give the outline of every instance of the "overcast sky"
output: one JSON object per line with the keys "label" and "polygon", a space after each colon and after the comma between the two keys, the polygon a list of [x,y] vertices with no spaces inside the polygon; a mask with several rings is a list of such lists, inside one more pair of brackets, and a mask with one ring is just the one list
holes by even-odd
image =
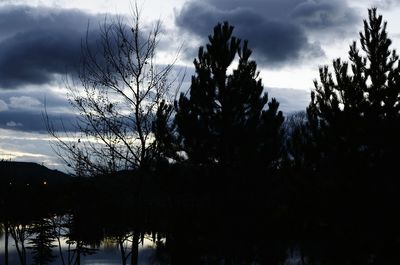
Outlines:
{"label": "overcast sky", "polygon": [[[204,0],[146,0],[139,3],[142,10],[143,23],[149,24],[158,19],[162,21],[164,34],[160,43],[159,52],[164,55],[173,54],[182,43],[183,47],[180,57],[179,66],[187,67],[189,74],[192,67],[191,63],[196,55],[199,45],[204,45],[215,24],[226,20],[235,26],[234,35],[240,38],[249,40],[249,47],[254,50],[253,57],[260,67],[263,83],[271,97],[276,97],[281,103],[281,109],[286,113],[305,109],[309,101],[309,93],[314,80],[318,75],[318,67],[331,62],[336,57],[346,58],[349,44],[358,38],[358,33],[362,28],[362,19],[367,16],[367,8],[375,6],[388,22],[389,37],[393,39],[393,49],[400,46],[400,1],[396,0]],[[74,120],[74,113],[66,98],[65,77],[75,73],[79,61],[81,40],[84,36],[88,25],[94,42],[98,33],[97,26],[108,16],[118,15],[128,16],[132,3],[127,0],[42,0],[35,1],[16,0],[0,0],[0,158],[43,163],[48,167],[63,169],[52,152],[43,122],[42,115],[45,105],[50,116],[56,120],[62,119],[68,121]],[[189,88],[187,81],[184,88]]]}

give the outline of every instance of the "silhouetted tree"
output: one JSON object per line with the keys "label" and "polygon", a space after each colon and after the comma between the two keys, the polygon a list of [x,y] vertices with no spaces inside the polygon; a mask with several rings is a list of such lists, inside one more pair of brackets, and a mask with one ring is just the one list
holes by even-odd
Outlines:
{"label": "silhouetted tree", "polygon": [[102,232],[98,225],[98,221],[95,219],[97,215],[86,208],[87,212],[86,213],[78,212],[80,213],[75,212],[67,227],[68,229],[67,239],[66,243],[69,245],[68,250],[68,264],[81,265],[81,257],[95,254],[98,250],[102,236]]}
{"label": "silhouetted tree", "polygon": [[310,126],[320,133],[318,138],[333,138],[330,147],[345,148],[364,156],[370,165],[374,165],[384,157],[389,158],[399,142],[394,136],[398,131],[399,111],[400,73],[398,57],[395,50],[390,50],[391,40],[387,38],[386,23],[382,21],[382,16],[377,16],[376,9],[370,9],[369,14],[369,20],[364,22],[364,32],[360,34],[361,47],[366,56],[361,56],[355,41],[350,47],[349,56],[351,64],[337,59],[333,62],[334,76],[329,71],[327,66],[320,68],[320,83],[315,80],[315,88],[311,96],[312,101],[308,109],[308,115],[310,122]]}
{"label": "silhouetted tree", "polygon": [[63,252],[62,243],[62,239],[67,237],[69,232],[68,227],[71,222],[72,218],[70,214],[65,214],[63,215],[54,215],[49,217],[48,221],[49,221],[54,238],[57,243],[58,251],[59,255],[62,265],[69,265],[72,263],[67,259],[66,259]]}
{"label": "silhouetted tree", "polygon": [[[361,52],[355,42],[350,46],[349,55],[350,62],[345,62],[340,59],[333,60],[333,73],[329,72],[328,65],[320,68],[320,81],[315,81],[315,88],[311,95],[311,102],[307,110],[308,116],[308,125],[312,135],[306,151],[309,162],[308,167],[316,178],[314,183],[310,182],[309,185],[314,187],[313,191],[306,195],[313,206],[305,208],[314,209],[313,214],[318,224],[325,224],[330,229],[336,229],[345,235],[348,240],[359,231],[370,231],[368,236],[376,236],[377,227],[392,227],[396,219],[392,212],[399,210],[397,206],[399,181],[397,176],[396,155],[400,146],[400,140],[398,136],[400,132],[400,77],[399,58],[394,50],[390,50],[391,40],[387,37],[386,24],[375,8],[368,11],[368,20],[364,20],[364,31],[360,33]],[[379,235],[390,238],[399,236],[389,232]],[[353,222],[344,222],[343,215]]]}
{"label": "silhouetted tree", "polygon": [[[361,47],[366,56],[361,55],[355,42],[350,46],[349,57],[351,64],[338,59],[333,62],[334,76],[330,73],[327,66],[320,68],[320,83],[315,80],[315,89],[310,96],[312,100],[308,109],[309,126],[314,132],[314,136],[319,145],[318,157],[314,157],[318,162],[320,170],[322,164],[331,168],[338,167],[350,170],[356,166],[352,163],[361,163],[360,166],[367,167],[390,175],[390,168],[400,141],[396,135],[400,132],[400,107],[399,100],[400,86],[399,61],[395,50],[390,50],[391,40],[387,38],[386,23],[382,21],[382,16],[377,16],[376,9],[370,9],[369,14],[369,20],[364,22],[364,32],[360,34]],[[350,162],[343,164],[338,161],[345,162],[346,158]],[[323,162],[331,161],[330,166]]]}
{"label": "silhouetted tree", "polygon": [[[173,233],[167,241],[170,248],[185,250],[171,253],[171,263],[176,264],[192,263],[201,252],[198,246],[208,247],[213,239],[212,235],[219,234],[223,240],[230,241],[226,248],[217,246],[215,248],[227,253],[244,242],[249,234],[243,231],[255,220],[252,216],[262,216],[268,203],[265,196],[274,188],[267,182],[275,177],[281,161],[282,139],[281,126],[284,119],[282,113],[278,110],[279,104],[274,98],[270,102],[259,77],[256,64],[250,57],[252,53],[246,41],[242,41],[233,36],[233,27],[226,22],[216,26],[206,47],[200,47],[198,57],[194,62],[196,72],[191,81],[191,86],[187,93],[181,94],[173,109],[167,105],[161,105],[153,129],[163,156],[176,161],[167,175],[170,182],[177,183],[170,190],[170,200],[173,206]],[[174,117],[174,121],[168,129],[170,115]],[[238,240],[232,243],[232,234]],[[235,229],[239,227],[244,229],[239,232]]]}
{"label": "silhouetted tree", "polygon": [[63,135],[58,133],[48,120],[49,133],[55,137],[55,150],[68,164],[83,163],[86,171],[98,173],[109,173],[124,169],[137,169],[146,164],[151,152],[152,134],[152,126],[157,109],[161,101],[168,98],[167,93],[174,81],[169,77],[174,63],[164,66],[156,62],[156,51],[160,36],[160,22],[156,23],[149,31],[142,26],[140,20],[140,12],[136,5],[132,19],[133,23],[130,27],[121,19],[110,21],[106,20],[100,29],[100,42],[94,45],[88,34],[82,46],[82,55],[78,86],[68,85],[69,92],[69,99],[72,105],[80,114],[80,119],[77,130],[83,135],[69,135],[77,141],[64,140]]}
{"label": "silhouetted tree", "polygon": [[[210,42],[205,48],[200,47],[198,57],[194,62],[196,73],[192,78],[189,97],[182,93],[176,105],[177,113],[175,118],[179,135],[182,140],[183,149],[187,154],[190,161],[201,164],[211,164],[232,165],[259,158],[269,167],[274,167],[278,164],[280,147],[280,127],[283,121],[282,113],[278,109],[279,103],[274,99],[268,103],[268,97],[264,90],[255,61],[250,59],[251,53],[246,40],[241,45],[241,41],[232,35],[233,27],[226,23],[215,26],[213,35],[208,37]],[[238,60],[238,64],[231,74],[228,70],[236,58]]]}
{"label": "silhouetted tree", "polygon": [[[196,74],[192,76],[191,85],[187,95],[182,93],[179,100],[175,102],[175,112],[176,139],[181,148],[179,154],[187,157],[187,164],[191,164],[193,172],[188,173],[194,181],[196,192],[192,195],[195,200],[201,200],[210,206],[239,212],[250,207],[258,208],[254,204],[265,204],[266,187],[270,188],[266,182],[271,180],[280,162],[282,142],[281,125],[284,119],[282,113],[278,110],[279,104],[274,98],[269,102],[257,70],[256,62],[250,59],[252,53],[248,46],[248,41],[244,42],[232,35],[233,27],[226,22],[216,26],[206,47],[199,47],[198,58],[194,60]],[[232,70],[228,69],[237,61],[237,66]]]}
{"label": "silhouetted tree", "polygon": [[176,125],[173,121],[174,110],[173,105],[169,104],[164,100],[160,102],[160,103],[156,113],[156,118],[152,126],[152,130],[156,139],[153,143],[153,160],[158,163],[162,162],[165,160],[171,159],[175,161],[182,161],[183,157],[179,155],[179,151],[182,151],[178,141],[176,133]]}
{"label": "silhouetted tree", "polygon": [[20,262],[21,265],[25,265],[27,260],[26,244],[26,240],[27,240],[29,236],[28,229],[29,224],[25,223],[17,222],[12,222],[9,227],[10,229],[10,234],[14,241],[15,246]]}
{"label": "silhouetted tree", "polygon": [[[80,176],[115,173],[121,170],[145,170],[153,156],[153,138],[152,126],[156,116],[157,109],[161,101],[168,99],[168,91],[174,83],[174,78],[170,77],[175,58],[171,64],[157,63],[156,51],[160,36],[160,22],[156,23],[149,31],[141,25],[139,9],[136,4],[133,9],[132,26],[127,26],[123,20],[107,21],[101,26],[100,41],[94,45],[88,36],[82,46],[82,57],[79,75],[80,86],[68,86],[71,105],[81,114],[78,126],[79,136],[69,135],[75,141],[66,140],[65,135],[57,132],[50,122],[47,121],[49,133],[56,139],[54,149],[68,165],[78,165],[76,174]],[[135,215],[138,219],[142,214],[138,212],[143,196],[143,174],[137,174],[131,189],[133,199]],[[134,232],[131,255],[132,265],[137,263],[138,248],[134,249],[135,243],[139,241],[139,232]]]}
{"label": "silhouetted tree", "polygon": [[33,257],[33,264],[43,265],[51,263],[55,258],[52,248],[56,246],[53,243],[56,238],[52,224],[50,220],[45,218],[39,220],[32,223],[29,228],[29,232],[31,235],[29,242],[29,249],[31,249]]}
{"label": "silhouetted tree", "polygon": [[306,148],[310,141],[311,136],[311,132],[306,124],[308,123],[307,114],[305,111],[301,111],[292,113],[287,116],[283,125],[284,129],[284,145],[286,162],[296,166],[305,167],[304,163],[309,162],[309,160],[305,155],[304,148]]}
{"label": "silhouetted tree", "polygon": [[9,257],[8,259],[9,251],[8,247],[9,237],[9,227],[7,218],[4,219],[2,224],[0,224],[0,237],[4,237],[4,264],[7,265],[9,264]]}

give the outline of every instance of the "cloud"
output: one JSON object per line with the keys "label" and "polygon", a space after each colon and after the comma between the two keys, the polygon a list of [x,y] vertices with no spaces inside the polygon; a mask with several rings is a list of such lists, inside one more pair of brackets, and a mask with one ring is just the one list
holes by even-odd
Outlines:
{"label": "cloud", "polygon": [[0,112],[7,111],[8,109],[8,105],[5,101],[0,99]]}
{"label": "cloud", "polygon": [[[33,113],[25,111],[9,111],[0,115],[0,128],[9,129],[20,131],[33,132],[38,132],[47,134],[46,122],[44,118],[42,113]],[[54,126],[55,130],[59,131],[63,131],[72,132],[77,130],[76,125],[77,120],[78,116],[71,114],[52,114],[50,113],[48,117],[50,121]]]}
{"label": "cloud", "polygon": [[48,135],[37,133],[18,131],[9,127],[4,129],[0,129],[0,159],[10,159],[14,161],[28,161],[42,164],[42,163],[51,168],[57,168],[64,171],[65,169],[60,160],[54,153],[50,146],[50,140],[53,140]]}
{"label": "cloud", "polygon": [[379,8],[386,9],[395,8],[400,6],[400,2],[397,0],[375,0],[374,3],[375,6]]}
{"label": "cloud", "polygon": [[27,96],[23,96],[17,97],[14,96],[10,98],[10,102],[9,107],[16,109],[29,109],[34,108],[40,106],[42,106],[42,104],[38,99],[31,97]]}
{"label": "cloud", "polygon": [[23,124],[18,122],[18,123],[14,121],[10,121],[6,123],[6,126],[9,127],[22,127],[23,125]]}
{"label": "cloud", "polygon": [[0,116],[0,128],[19,131],[35,131],[43,133],[47,132],[45,121],[43,117],[44,112],[47,111],[50,120],[54,125],[56,130],[64,130],[63,125],[67,131],[76,131],[74,124],[76,123],[77,117],[70,105],[64,94],[57,90],[50,89],[46,86],[39,86],[37,87],[28,89],[6,90],[0,90],[0,109],[3,101],[5,107]]}
{"label": "cloud", "polygon": [[24,85],[35,84],[39,85],[51,82],[57,74],[65,75],[67,72],[71,72],[76,70],[79,64],[79,58],[81,50],[81,40],[85,33],[89,22],[96,27],[101,20],[99,16],[91,15],[75,9],[59,9],[43,7],[13,6],[8,5],[0,7],[0,88],[16,88]]}
{"label": "cloud", "polygon": [[354,22],[358,20],[358,16],[356,15],[355,10],[349,8],[344,1],[336,0],[332,1],[314,0],[307,0],[297,5],[292,11],[291,17],[298,23],[299,23],[308,30],[315,31],[323,31],[327,30],[331,32],[334,28],[333,35],[345,33],[347,28],[351,27]]}
{"label": "cloud", "polygon": [[0,116],[0,128],[15,130],[22,131],[38,131],[45,132],[45,127],[43,122],[43,118],[39,114],[26,112],[16,112],[10,111],[5,113]]}
{"label": "cloud", "polygon": [[[245,1],[235,0],[212,0],[198,1],[190,0],[185,3],[181,10],[177,12],[175,22],[179,28],[196,36],[204,38],[210,34],[214,25],[219,22],[228,21],[235,26],[234,34],[241,38],[249,40],[250,44],[256,54],[257,61],[268,67],[275,67],[317,58],[324,56],[324,52],[318,39],[328,34],[330,38],[337,36],[342,36],[352,31],[358,17],[355,10],[350,8],[344,0],[333,0],[329,1],[319,0],[249,0]],[[309,37],[314,34],[314,38]]]}

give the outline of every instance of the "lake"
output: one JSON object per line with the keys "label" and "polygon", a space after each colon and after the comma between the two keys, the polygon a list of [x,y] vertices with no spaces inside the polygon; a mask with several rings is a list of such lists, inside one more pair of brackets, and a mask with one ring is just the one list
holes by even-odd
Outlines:
{"label": "lake", "polygon": [[[115,246],[113,247],[108,243],[106,244],[101,244],[98,250],[95,254],[81,257],[81,265],[117,265],[121,264],[121,257],[119,249]],[[147,265],[154,264],[154,256],[155,252],[153,244],[150,240],[145,239],[145,244],[139,248],[139,265]],[[20,264],[13,239],[10,236],[9,243],[9,265],[15,265]],[[4,235],[0,239],[0,264],[4,264]],[[55,246],[54,251],[56,256],[57,255],[56,259],[49,264],[55,265],[62,264],[61,260],[58,254],[58,250]],[[32,256],[29,249],[27,251],[27,264],[32,264]],[[64,255],[67,256],[67,245],[64,239],[63,245]],[[55,240],[53,244],[58,244]]]}

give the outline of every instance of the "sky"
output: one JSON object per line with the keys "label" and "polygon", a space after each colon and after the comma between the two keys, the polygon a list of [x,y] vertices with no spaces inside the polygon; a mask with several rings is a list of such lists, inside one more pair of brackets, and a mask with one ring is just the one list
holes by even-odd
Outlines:
{"label": "sky", "polygon": [[[170,54],[175,54],[180,47],[179,59],[176,64],[178,69],[186,69],[188,75],[181,89],[189,89],[190,76],[193,71],[192,63],[197,54],[198,47],[207,43],[207,37],[218,22],[228,21],[235,26],[234,35],[242,39],[247,39],[253,52],[253,58],[257,63],[264,86],[270,97],[276,97],[285,114],[304,110],[308,104],[314,79],[318,77],[318,67],[331,63],[337,56],[346,59],[349,45],[357,39],[363,26],[362,20],[367,17],[367,8],[378,7],[378,11],[388,23],[388,33],[393,42],[392,48],[397,50],[400,45],[400,0],[193,0],[144,0],[138,2],[144,28],[159,20],[163,23],[163,32],[158,49],[160,63],[167,63]],[[66,80],[76,77],[80,56],[81,42],[88,28],[94,42],[98,36],[98,27],[106,19],[117,15],[129,18],[134,3],[130,0],[0,0],[0,159],[37,162],[51,168],[66,170],[51,148],[51,138],[47,133],[43,118],[44,110],[57,125],[62,121],[71,125],[76,119],[76,113],[68,102]]]}

